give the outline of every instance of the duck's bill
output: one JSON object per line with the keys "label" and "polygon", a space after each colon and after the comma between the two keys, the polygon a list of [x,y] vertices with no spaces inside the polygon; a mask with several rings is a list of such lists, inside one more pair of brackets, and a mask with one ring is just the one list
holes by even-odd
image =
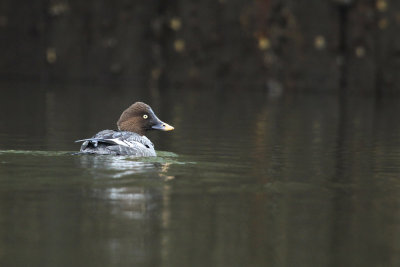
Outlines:
{"label": "duck's bill", "polygon": [[152,129],[153,129],[164,131],[169,131],[174,130],[174,127],[168,124],[161,121],[159,123],[153,126],[152,125]]}

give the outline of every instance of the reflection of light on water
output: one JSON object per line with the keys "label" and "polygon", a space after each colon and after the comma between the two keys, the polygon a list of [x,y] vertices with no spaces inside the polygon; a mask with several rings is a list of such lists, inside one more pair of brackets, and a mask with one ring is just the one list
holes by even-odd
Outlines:
{"label": "reflection of light on water", "polygon": [[160,177],[165,179],[166,180],[171,180],[175,178],[175,176],[170,175],[166,175],[167,172],[171,164],[172,163],[167,163],[163,164],[161,168],[161,172],[159,174]]}
{"label": "reflection of light on water", "polygon": [[123,200],[132,202],[139,200],[143,200],[146,198],[144,194],[142,193],[127,192],[127,188],[112,188],[108,190],[109,198],[115,200]]}

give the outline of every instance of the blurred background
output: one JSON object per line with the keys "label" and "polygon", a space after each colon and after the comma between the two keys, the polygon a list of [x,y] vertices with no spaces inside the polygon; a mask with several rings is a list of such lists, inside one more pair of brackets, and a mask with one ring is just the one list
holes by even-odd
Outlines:
{"label": "blurred background", "polygon": [[305,2],[286,0],[256,0],[252,1],[234,0],[178,1],[85,1],[71,0],[9,1],[3,0],[0,4],[0,80],[36,81],[75,84],[94,84],[117,88],[146,88],[152,96],[171,88],[204,88],[215,87],[233,90],[246,90],[263,89],[273,93],[308,91],[326,93],[355,93],[369,95],[393,94],[399,91],[398,75],[400,51],[400,2],[392,0],[312,0]]}

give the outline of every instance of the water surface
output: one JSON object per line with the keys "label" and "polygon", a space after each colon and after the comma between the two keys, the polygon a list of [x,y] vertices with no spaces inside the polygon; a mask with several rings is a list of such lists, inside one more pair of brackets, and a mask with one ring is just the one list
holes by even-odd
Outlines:
{"label": "water surface", "polygon": [[[334,96],[308,95],[271,96],[260,91],[234,92],[210,88],[202,91],[176,90],[153,95],[144,90],[64,87],[26,84],[3,84],[0,110],[0,266],[399,266],[400,244],[400,128],[398,99],[375,100],[371,98],[351,97],[342,100]],[[166,133],[154,132],[148,135],[158,149],[158,157],[149,159],[133,159],[128,157],[86,156],[71,155],[80,148],[73,140],[91,136],[98,130],[114,128],[121,111],[137,99],[148,102],[160,118],[174,126],[176,131]]]}

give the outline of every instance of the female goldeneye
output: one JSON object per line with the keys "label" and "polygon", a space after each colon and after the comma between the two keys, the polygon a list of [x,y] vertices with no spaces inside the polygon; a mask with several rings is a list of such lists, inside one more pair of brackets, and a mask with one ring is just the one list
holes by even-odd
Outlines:
{"label": "female goldeneye", "polygon": [[150,140],[144,135],[146,131],[153,130],[169,131],[175,128],[159,120],[149,105],[142,102],[136,102],[126,109],[121,115],[117,123],[118,131],[110,130],[102,130],[91,138],[79,140],[75,142],[84,142],[80,149],[80,154],[97,154],[128,155],[139,157],[143,157],[156,156],[154,146]]}

